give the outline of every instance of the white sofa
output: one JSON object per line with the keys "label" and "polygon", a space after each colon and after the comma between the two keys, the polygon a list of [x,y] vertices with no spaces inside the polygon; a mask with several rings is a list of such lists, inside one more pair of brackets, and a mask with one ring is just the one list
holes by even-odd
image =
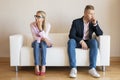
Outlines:
{"label": "white sofa", "polygon": [[[14,34],[16,35],[12,35],[9,37],[10,41],[10,66],[14,66],[16,67],[16,71],[18,71],[18,67],[21,66],[34,66],[33,47],[32,49],[31,44],[33,40],[32,35],[33,34],[28,34],[24,35],[20,34]],[[53,42],[53,47],[51,48],[47,48],[47,54],[46,58],[47,59],[46,63],[47,62],[46,66],[69,66],[69,62],[67,50],[67,43],[69,38],[68,37],[68,33],[50,33],[49,35],[51,39]],[[110,64],[110,36],[108,35],[104,35],[99,37],[98,38],[99,46],[98,51],[99,49],[97,59],[97,66],[102,66],[103,68],[103,70],[105,70],[105,66],[109,66]],[[76,52],[77,66],[89,66],[89,50],[85,50],[76,48]]]}

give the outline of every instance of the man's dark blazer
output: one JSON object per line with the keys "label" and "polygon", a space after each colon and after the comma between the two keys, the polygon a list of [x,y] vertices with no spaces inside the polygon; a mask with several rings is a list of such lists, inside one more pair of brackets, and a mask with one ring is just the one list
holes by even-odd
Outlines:
{"label": "man's dark blazer", "polygon": [[[83,38],[84,32],[84,26],[83,17],[81,18],[75,20],[74,19],[70,30],[69,37],[71,39],[75,39],[78,44]],[[98,24],[98,22],[96,26],[95,25],[94,27],[92,23],[89,23],[89,39],[93,38],[92,37],[93,32],[96,32],[94,33],[98,36],[103,34],[103,32],[100,28]]]}

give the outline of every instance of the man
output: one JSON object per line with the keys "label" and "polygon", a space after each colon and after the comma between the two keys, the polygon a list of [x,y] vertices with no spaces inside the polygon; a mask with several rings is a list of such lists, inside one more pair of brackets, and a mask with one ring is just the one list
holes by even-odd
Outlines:
{"label": "man", "polygon": [[96,40],[94,39],[92,39],[92,35],[94,31],[97,36],[104,34],[103,33],[98,24],[98,22],[95,17],[94,7],[91,5],[87,5],[85,8],[84,12],[84,16],[81,18],[77,19],[73,21],[71,29],[69,35],[70,40],[68,42],[68,49],[69,61],[71,69],[70,76],[70,77],[74,77],[73,78],[77,76],[76,60],[76,57],[75,48],[81,48],[87,50],[89,47],[90,51],[89,58],[90,62],[89,69],[88,73],[94,77],[100,77],[100,76],[97,72],[95,68],[96,68],[96,64],[98,49],[98,45]]}

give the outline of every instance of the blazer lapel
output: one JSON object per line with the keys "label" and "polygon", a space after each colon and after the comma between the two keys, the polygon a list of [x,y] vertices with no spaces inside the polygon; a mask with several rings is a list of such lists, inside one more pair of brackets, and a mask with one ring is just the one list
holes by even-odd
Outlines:
{"label": "blazer lapel", "polygon": [[80,23],[81,30],[80,30],[83,37],[84,31],[84,25],[83,18],[81,18]]}

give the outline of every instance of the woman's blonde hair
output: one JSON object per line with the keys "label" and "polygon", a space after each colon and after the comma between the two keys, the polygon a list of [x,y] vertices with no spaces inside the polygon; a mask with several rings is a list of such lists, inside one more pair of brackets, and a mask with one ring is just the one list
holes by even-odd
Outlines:
{"label": "woman's blonde hair", "polygon": [[36,14],[40,13],[44,20],[42,25],[42,29],[45,30],[46,26],[46,13],[43,11],[37,11]]}

